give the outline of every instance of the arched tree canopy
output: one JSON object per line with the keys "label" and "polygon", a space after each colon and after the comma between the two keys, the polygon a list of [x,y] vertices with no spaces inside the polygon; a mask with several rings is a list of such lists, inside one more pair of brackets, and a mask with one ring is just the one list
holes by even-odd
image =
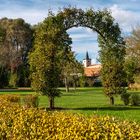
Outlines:
{"label": "arched tree canopy", "polygon": [[66,8],[61,11],[59,11],[56,15],[49,11],[49,16],[41,23],[40,23],[36,29],[35,37],[34,48],[30,55],[30,62],[32,74],[32,84],[35,89],[40,91],[44,94],[48,94],[49,98],[54,98],[57,94],[57,88],[59,83],[59,79],[60,67],[59,68],[60,59],[59,50],[68,46],[71,44],[71,40],[67,34],[67,30],[73,27],[88,27],[93,31],[97,32],[98,36],[99,47],[101,47],[100,56],[100,61],[102,64],[102,81],[105,88],[105,92],[108,96],[112,98],[114,94],[121,93],[125,89],[121,87],[125,79],[121,80],[124,74],[123,69],[123,65],[125,52],[125,48],[123,39],[121,36],[121,32],[119,27],[117,23],[115,23],[113,18],[108,10],[98,11],[91,9],[84,11],[82,9],[72,8]]}
{"label": "arched tree canopy", "polygon": [[[59,26],[58,28],[60,29],[60,33],[65,31],[73,27],[80,27],[78,26],[90,28],[92,30],[97,32],[103,39],[106,43],[108,41],[114,43],[122,43],[122,38],[120,35],[121,32],[119,27],[117,23],[115,23],[113,18],[108,10],[106,9],[102,11],[95,11],[92,9],[86,11],[86,12],[81,9],[71,8],[66,8],[62,11],[59,11],[59,12],[56,16],[51,13],[50,14],[50,18],[52,19],[54,26]],[[48,19],[49,18],[45,19],[48,20]]]}

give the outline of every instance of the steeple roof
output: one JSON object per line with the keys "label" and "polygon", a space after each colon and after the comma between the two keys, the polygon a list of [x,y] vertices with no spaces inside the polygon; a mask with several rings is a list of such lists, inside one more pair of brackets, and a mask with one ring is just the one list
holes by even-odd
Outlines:
{"label": "steeple roof", "polygon": [[88,54],[88,50],[86,53],[86,60],[89,60],[90,59]]}

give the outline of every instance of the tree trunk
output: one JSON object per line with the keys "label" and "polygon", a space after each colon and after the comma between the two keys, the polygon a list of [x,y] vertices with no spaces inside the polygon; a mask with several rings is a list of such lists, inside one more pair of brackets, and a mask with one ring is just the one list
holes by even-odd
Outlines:
{"label": "tree trunk", "polygon": [[69,92],[69,86],[68,81],[66,76],[65,79],[65,84],[66,92]]}
{"label": "tree trunk", "polygon": [[110,104],[113,105],[114,105],[114,97],[110,97]]}
{"label": "tree trunk", "polygon": [[49,97],[49,106],[50,110],[54,109],[54,97]]}
{"label": "tree trunk", "polygon": [[77,77],[75,76],[73,76],[73,85],[75,92],[76,90],[77,82],[76,84],[77,80]]}
{"label": "tree trunk", "polygon": [[76,92],[76,80],[74,78],[74,89]]}

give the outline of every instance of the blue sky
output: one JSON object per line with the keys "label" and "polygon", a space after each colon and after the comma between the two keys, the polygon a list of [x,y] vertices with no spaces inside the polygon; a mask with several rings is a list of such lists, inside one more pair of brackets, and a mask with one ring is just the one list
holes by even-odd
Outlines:
{"label": "blue sky", "polygon": [[[126,36],[130,34],[133,28],[139,25],[140,25],[140,0],[0,0],[0,18],[4,17],[13,18],[22,18],[27,22],[33,25],[43,21],[47,16],[48,14],[48,9],[51,9],[55,14],[61,8],[65,7],[72,6],[86,10],[86,9],[93,8],[96,10],[100,9],[107,8],[111,11],[112,15],[115,19],[115,22],[118,22],[122,31],[122,36],[126,37]],[[96,58],[98,58],[98,51],[99,51],[97,39],[97,34],[92,32],[91,31],[91,30],[87,28],[83,28],[79,27],[80,28],[73,28],[69,30],[68,31],[68,32],[72,38],[73,42],[72,46],[72,50],[75,51],[78,60],[82,60],[85,56],[86,51],[88,51],[91,58],[92,58],[94,64],[96,62]]]}

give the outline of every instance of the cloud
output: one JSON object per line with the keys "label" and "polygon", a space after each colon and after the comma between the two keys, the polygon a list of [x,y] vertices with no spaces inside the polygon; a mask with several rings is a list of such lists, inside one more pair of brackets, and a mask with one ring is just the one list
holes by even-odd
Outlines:
{"label": "cloud", "polygon": [[140,0],[129,0],[133,2],[138,2]]}
{"label": "cloud", "polygon": [[125,32],[129,32],[132,30],[132,26],[133,27],[140,23],[140,16],[139,12],[132,11],[128,10],[125,10],[119,7],[119,6],[115,4],[109,8],[111,10],[112,14],[112,15],[115,19],[120,25],[123,31]]}
{"label": "cloud", "polygon": [[6,17],[11,18],[22,18],[27,22],[33,25],[43,21],[48,15],[48,10],[52,10],[54,14],[55,13],[56,13],[59,8],[56,9],[57,5],[56,2],[54,5],[53,3],[55,2],[51,2],[52,6],[53,4],[53,9],[51,9],[50,2],[47,1],[49,0],[43,1],[45,0],[27,0],[29,1],[25,0],[20,1],[18,0],[1,0],[3,4],[0,3],[0,18]]}
{"label": "cloud", "polygon": [[97,41],[97,36],[93,35],[95,36],[89,34],[85,34],[84,33],[80,34],[71,34],[70,37],[71,37],[73,41],[82,41],[80,42],[87,41]]}
{"label": "cloud", "polygon": [[71,37],[73,42],[72,47],[72,51],[74,51],[76,55],[76,58],[80,61],[81,61],[85,58],[85,54],[87,50],[88,51],[90,55],[91,58],[94,59],[93,62],[96,62],[96,58],[98,57],[98,53],[99,49],[97,39],[97,33],[87,28],[82,27],[74,28],[76,27],[69,29],[68,32],[70,36]]}
{"label": "cloud", "polygon": [[86,42],[87,41],[97,41],[97,33],[90,30],[88,30],[88,28],[79,27],[77,28],[72,28],[69,30],[68,31],[69,34],[72,39],[72,41]]}
{"label": "cloud", "polygon": [[29,10],[25,10],[24,12],[20,10],[17,9],[16,12],[14,9],[13,11],[5,10],[2,12],[0,12],[0,18],[6,17],[9,18],[22,18],[27,22],[33,25],[38,23],[40,20],[40,22],[44,20],[45,18],[45,16],[46,18],[48,14],[47,11],[43,11]]}
{"label": "cloud", "polygon": [[[127,27],[131,25],[132,27],[135,22],[139,22],[138,19],[140,19],[140,17],[139,12],[135,12],[134,10],[138,7],[138,9],[140,5],[138,6],[138,0],[129,0],[129,2],[127,2],[128,0],[123,2],[119,0],[117,2],[117,4],[114,4],[113,0],[109,0],[105,1],[101,0],[102,1],[94,0],[81,1],[77,0],[66,0],[68,1],[62,0],[21,0],[23,1],[15,0],[1,0],[0,7],[0,17],[18,18],[19,17],[23,18],[28,22],[32,24],[37,24],[37,23],[42,21],[48,14],[48,9],[51,9],[55,14],[60,9],[58,8],[68,7],[69,5],[74,6],[85,9],[90,9],[88,8],[93,7],[96,9],[100,9],[105,7],[109,7],[109,8],[112,12],[113,17],[115,18],[117,22],[118,22],[123,26],[121,27],[125,27],[127,23]],[[128,7],[132,9],[130,10],[123,10],[127,8]],[[90,31],[88,28],[87,30],[90,32]],[[134,7],[133,9],[130,7]]]}
{"label": "cloud", "polygon": [[72,50],[77,53],[85,53],[86,51],[96,53],[99,51],[98,43],[96,42],[80,43],[78,42],[79,43],[73,42],[72,46]]}

